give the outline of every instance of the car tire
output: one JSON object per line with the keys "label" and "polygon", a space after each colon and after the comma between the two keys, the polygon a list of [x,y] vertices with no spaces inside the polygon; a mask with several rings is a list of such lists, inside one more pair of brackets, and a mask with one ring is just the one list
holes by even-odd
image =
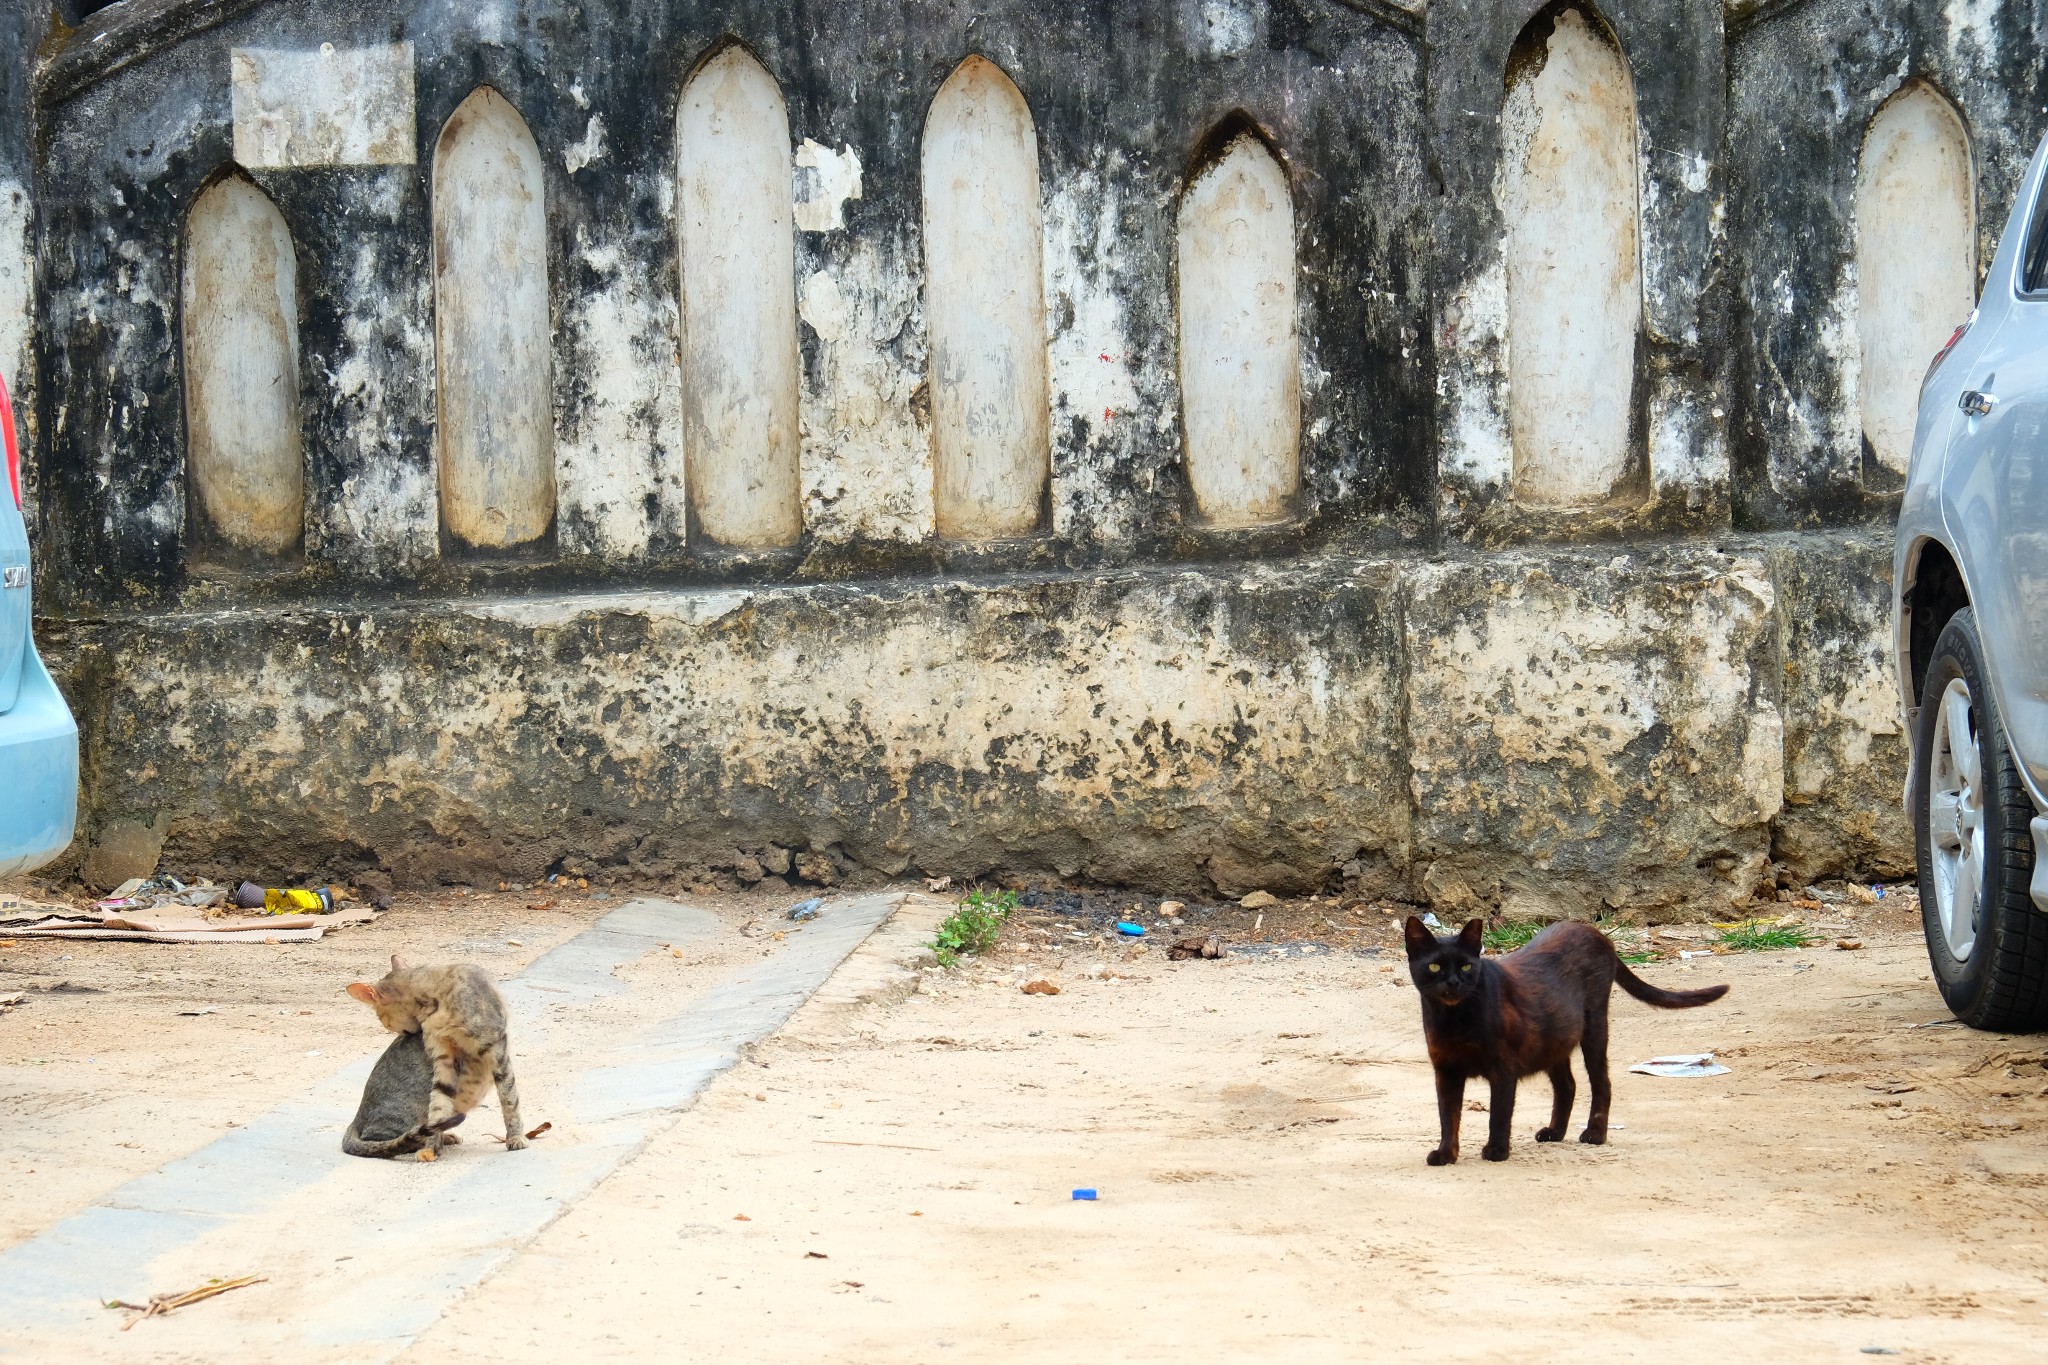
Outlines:
{"label": "car tire", "polygon": [[1996,705],[1988,689],[1974,613],[1966,608],[1952,617],[1938,638],[1922,685],[1915,733],[1912,804],[1923,921],[1935,982],[1955,1017],[1977,1029],[2021,1032],[2048,1026],[2048,915],[2035,907],[2029,894],[2035,856],[2029,823],[2035,812],[2013,760]]}

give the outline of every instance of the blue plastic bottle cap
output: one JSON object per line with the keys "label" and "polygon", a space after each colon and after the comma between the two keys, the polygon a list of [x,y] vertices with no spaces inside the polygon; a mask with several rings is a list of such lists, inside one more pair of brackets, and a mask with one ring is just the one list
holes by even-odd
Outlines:
{"label": "blue plastic bottle cap", "polygon": [[1077,1188],[1072,1191],[1072,1199],[1076,1201],[1098,1201],[1098,1191],[1093,1188]]}
{"label": "blue plastic bottle cap", "polygon": [[1144,927],[1132,922],[1119,921],[1116,926],[1117,932],[1129,936],[1143,936],[1146,932]]}

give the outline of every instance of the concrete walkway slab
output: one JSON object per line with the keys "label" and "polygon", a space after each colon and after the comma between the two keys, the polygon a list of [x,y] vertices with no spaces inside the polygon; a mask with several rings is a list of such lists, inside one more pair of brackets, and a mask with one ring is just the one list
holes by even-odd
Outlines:
{"label": "concrete walkway slab", "polygon": [[[365,1057],[242,1129],[122,1186],[89,1209],[0,1254],[0,1356],[12,1359],[147,1359],[165,1353],[212,1360],[385,1361],[679,1115],[748,1045],[772,1034],[905,899],[882,895],[830,903],[818,920],[791,934],[771,956],[745,964],[636,1036],[596,1049],[574,1075],[549,1078],[571,1120],[522,1153],[505,1154],[477,1132],[437,1163],[363,1161],[341,1155],[337,1140],[374,1058]],[[686,943],[717,929],[715,917],[674,902],[632,902],[546,955],[504,988],[522,1040],[544,1035],[547,1007],[586,1005],[625,989],[613,971],[661,943]],[[272,1281],[125,1334],[103,1298],[190,1287],[213,1275],[267,1273]]]}

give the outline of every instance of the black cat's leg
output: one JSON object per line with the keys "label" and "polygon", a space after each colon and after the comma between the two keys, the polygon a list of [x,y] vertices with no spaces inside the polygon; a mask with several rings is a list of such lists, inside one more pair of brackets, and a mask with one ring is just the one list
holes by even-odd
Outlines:
{"label": "black cat's leg", "polygon": [[1462,1074],[1438,1068],[1435,1073],[1441,1131],[1441,1144],[1427,1155],[1428,1165],[1437,1166],[1454,1163],[1458,1156],[1461,1118],[1466,1077]]}
{"label": "black cat's leg", "polygon": [[1483,1158],[1490,1161],[1503,1161],[1508,1158],[1511,1140],[1511,1126],[1518,1082],[1514,1076],[1492,1078],[1489,1102],[1489,1139],[1482,1151]]}
{"label": "black cat's leg", "polygon": [[1547,1072],[1553,1092],[1552,1116],[1549,1125],[1538,1130],[1534,1135],[1536,1142],[1543,1143],[1561,1141],[1565,1134],[1575,1097],[1575,1082],[1568,1058]]}
{"label": "black cat's leg", "polygon": [[1602,1001],[1595,1011],[1589,1013],[1582,1041],[1582,1047],[1590,1091],[1590,1108],[1588,1124],[1579,1136],[1581,1143],[1605,1144],[1612,1096],[1608,1060],[1608,1025],[1606,1002]]}

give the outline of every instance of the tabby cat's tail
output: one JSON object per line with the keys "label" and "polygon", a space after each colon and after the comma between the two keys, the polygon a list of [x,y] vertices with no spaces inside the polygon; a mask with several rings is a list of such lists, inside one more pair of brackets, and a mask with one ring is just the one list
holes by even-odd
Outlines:
{"label": "tabby cat's tail", "polygon": [[1616,967],[1616,980],[1628,994],[1649,1005],[1670,1009],[1691,1008],[1708,1004],[1719,999],[1727,993],[1729,986],[1722,984],[1689,991],[1668,991],[1649,984],[1633,973],[1625,962],[1620,961],[1617,954]]}
{"label": "tabby cat's tail", "polygon": [[355,1128],[352,1124],[345,1132],[342,1144],[343,1153],[353,1156],[372,1158],[385,1158],[408,1154],[417,1151],[426,1145],[423,1136],[417,1132],[409,1133],[394,1139],[378,1141],[365,1140],[359,1137]]}

